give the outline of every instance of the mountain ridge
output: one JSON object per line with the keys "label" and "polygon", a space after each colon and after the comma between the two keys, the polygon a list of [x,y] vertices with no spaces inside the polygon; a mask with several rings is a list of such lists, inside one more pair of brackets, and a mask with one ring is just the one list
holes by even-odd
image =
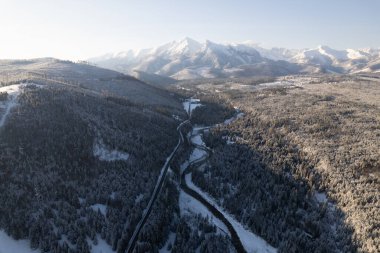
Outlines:
{"label": "mountain ridge", "polygon": [[[218,43],[208,40],[202,43],[187,37],[181,40],[170,42],[155,48],[136,50],[132,50],[116,53],[111,53],[88,59],[92,64],[129,74],[139,71],[180,80],[201,78],[242,77],[242,73],[246,76],[267,75],[274,76],[294,74],[325,73],[339,73],[343,74],[358,73],[375,73],[380,72],[378,61],[380,60],[380,49],[374,48],[337,50],[325,45],[320,45],[316,48],[306,49],[300,49],[274,48],[266,49],[251,41],[239,43]],[[251,69],[251,72],[246,69]]]}

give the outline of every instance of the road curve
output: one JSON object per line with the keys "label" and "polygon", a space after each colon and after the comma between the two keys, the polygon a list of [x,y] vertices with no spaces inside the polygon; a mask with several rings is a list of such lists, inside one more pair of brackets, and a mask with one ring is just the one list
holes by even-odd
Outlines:
{"label": "road curve", "polygon": [[141,219],[137,225],[131,238],[129,241],[128,246],[126,250],[122,250],[122,252],[131,253],[132,253],[138,238],[138,236],[141,230],[145,224],[151,212],[154,203],[157,198],[162,187],[169,167],[169,165],[178,149],[183,142],[185,140],[181,131],[182,126],[188,123],[190,121],[188,120],[184,120],[177,128],[178,133],[179,131],[179,140],[177,145],[172,152],[168,157],[163,167],[162,167],[160,175],[155,187],[153,193],[149,202],[146,208],[143,212],[143,215]]}

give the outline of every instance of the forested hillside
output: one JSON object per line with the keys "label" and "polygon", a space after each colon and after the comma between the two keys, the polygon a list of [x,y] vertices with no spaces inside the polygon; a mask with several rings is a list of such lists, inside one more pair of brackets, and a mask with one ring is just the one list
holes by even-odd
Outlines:
{"label": "forested hillside", "polygon": [[[103,80],[95,81],[96,86],[91,86],[89,81],[90,73],[96,73],[96,68],[69,62],[39,60],[37,61],[16,62],[20,68],[14,66],[2,67],[9,75],[3,79],[3,85],[25,81],[31,83],[18,86],[20,90],[18,97],[2,92],[2,104],[15,103],[8,112],[0,109],[0,115],[5,124],[0,127],[0,213],[0,228],[15,239],[29,239],[32,249],[38,249],[42,252],[90,252],[91,246],[104,241],[119,253],[125,247],[146,206],[166,158],[178,141],[177,126],[179,122],[172,117],[173,113],[185,117],[178,100],[164,91],[155,92],[156,88],[147,85],[127,76],[115,81],[113,71],[103,70],[111,76]],[[29,68],[32,63],[34,72],[45,73],[38,75],[19,70]],[[86,72],[74,76],[70,73],[88,68]],[[152,98],[152,100],[140,99],[135,93]],[[44,70],[46,66],[57,68],[54,72]],[[166,210],[158,209],[156,214],[161,217]],[[54,76],[59,73],[58,66],[63,69],[60,77]],[[114,92],[113,87],[118,89],[118,93]]]}
{"label": "forested hillside", "polygon": [[[231,124],[212,129],[205,137],[206,144],[214,150],[207,168],[193,172],[193,181],[211,195],[238,219],[279,248],[279,252],[356,252],[379,252],[379,162],[380,158],[379,127],[379,87],[376,81],[340,79],[336,76],[333,81],[329,82],[315,80],[309,84],[285,87],[271,87],[244,92],[238,90],[224,91],[225,98],[246,113],[244,117]],[[205,86],[197,86],[198,90],[206,91]]]}

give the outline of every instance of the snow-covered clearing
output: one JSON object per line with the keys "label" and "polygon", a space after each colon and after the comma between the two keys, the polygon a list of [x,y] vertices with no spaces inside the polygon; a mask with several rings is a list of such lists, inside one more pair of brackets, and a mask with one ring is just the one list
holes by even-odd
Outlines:
{"label": "snow-covered clearing", "polygon": [[129,154],[128,153],[116,150],[112,150],[105,146],[104,142],[100,140],[96,142],[93,149],[93,153],[96,158],[97,156],[99,160],[104,161],[128,160],[129,156]]}
{"label": "snow-covered clearing", "polygon": [[192,152],[189,158],[189,163],[191,163],[207,155],[207,152],[204,150],[197,148],[195,148]]}
{"label": "snow-covered clearing", "polygon": [[205,146],[205,143],[203,142],[201,134],[196,134],[198,135],[193,135],[191,138],[191,142],[196,145],[201,146]]}
{"label": "snow-covered clearing", "polygon": [[11,237],[8,235],[2,230],[0,230],[0,253],[39,253],[42,251],[38,250],[32,250],[30,247],[30,241],[28,240],[16,240]]}
{"label": "snow-covered clearing", "polygon": [[95,205],[91,205],[90,208],[96,212],[100,211],[101,214],[105,216],[106,216],[107,208],[107,206],[103,204],[93,204]]}
{"label": "snow-covered clearing", "polygon": [[191,98],[190,99],[186,99],[184,103],[183,101],[183,105],[185,110],[188,114],[192,114],[190,113],[196,108],[200,106],[202,106],[202,104],[201,104],[199,99],[195,99]]}
{"label": "snow-covered clearing", "polygon": [[227,228],[224,223],[217,218],[201,203],[183,191],[182,190],[180,191],[179,200],[180,214],[182,217],[186,215],[190,215],[199,214],[203,217],[208,219],[210,223],[214,224],[218,229],[219,232],[224,235],[227,233],[229,236],[229,232]]}
{"label": "snow-covered clearing", "polygon": [[[5,121],[11,110],[11,109],[17,105],[17,98],[21,91],[22,84],[16,84],[14,85],[6,86],[0,88],[0,93],[6,92],[8,95],[8,99],[5,101],[0,101],[0,126],[1,127],[4,125]],[[3,112],[2,114],[1,112],[2,110]]]}
{"label": "snow-covered clearing", "polygon": [[325,203],[329,201],[328,200],[326,194],[327,193],[321,192],[322,193],[316,192],[315,192],[314,196],[317,201],[317,202],[321,203]]}
{"label": "snow-covered clearing", "polygon": [[97,244],[94,243],[91,239],[87,238],[87,242],[90,247],[90,252],[93,253],[115,253],[115,251],[113,251],[111,246],[104,240],[99,236],[101,235],[97,235]]}
{"label": "snow-covered clearing", "polygon": [[173,246],[174,243],[176,238],[176,234],[172,232],[170,232],[168,239],[164,246],[159,250],[159,253],[169,253],[172,251],[168,249],[169,245]]}
{"label": "snow-covered clearing", "polygon": [[278,251],[270,245],[262,238],[254,234],[237,221],[232,215],[227,212],[217,205],[215,200],[210,196],[204,192],[192,182],[192,176],[190,172],[185,178],[187,186],[192,189],[198,193],[204,198],[211,204],[221,212],[232,225],[236,231],[244,247],[248,253],[258,252],[269,253],[273,253]]}

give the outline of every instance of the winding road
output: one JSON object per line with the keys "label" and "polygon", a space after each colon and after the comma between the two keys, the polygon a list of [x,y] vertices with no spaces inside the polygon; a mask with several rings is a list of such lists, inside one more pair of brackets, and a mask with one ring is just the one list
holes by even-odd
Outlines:
{"label": "winding road", "polygon": [[[234,227],[224,215],[215,207],[210,203],[202,196],[187,185],[185,178],[186,174],[190,173],[192,170],[207,160],[211,151],[211,150],[205,147],[197,145],[188,140],[191,145],[202,150],[206,151],[206,155],[189,163],[187,167],[184,170],[180,178],[180,186],[183,191],[192,197],[197,200],[203,205],[217,218],[223,222],[226,226],[231,236],[231,241],[233,245],[238,253],[247,253]],[[184,120],[177,128],[179,135],[179,140],[177,145],[167,159],[163,167],[162,167],[160,176],[157,182],[154,190],[148,205],[144,211],[141,219],[137,225],[131,238],[129,241],[127,248],[124,252],[128,253],[132,253],[137,241],[139,234],[146,222],[152,210],[153,205],[157,198],[163,186],[164,181],[171,161],[178,150],[180,146],[186,140],[181,130],[182,127],[188,123],[190,123],[190,120]]]}

